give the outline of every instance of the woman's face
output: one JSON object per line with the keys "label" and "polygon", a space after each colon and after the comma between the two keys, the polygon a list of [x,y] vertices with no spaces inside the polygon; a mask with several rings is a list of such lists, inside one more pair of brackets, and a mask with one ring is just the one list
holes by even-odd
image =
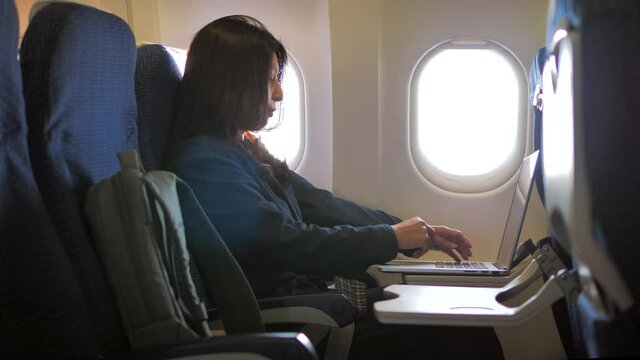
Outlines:
{"label": "woman's face", "polygon": [[283,99],[283,93],[281,85],[278,80],[279,68],[279,63],[277,58],[275,54],[272,57],[268,89],[267,117],[267,119],[271,118],[276,109],[276,103]]}

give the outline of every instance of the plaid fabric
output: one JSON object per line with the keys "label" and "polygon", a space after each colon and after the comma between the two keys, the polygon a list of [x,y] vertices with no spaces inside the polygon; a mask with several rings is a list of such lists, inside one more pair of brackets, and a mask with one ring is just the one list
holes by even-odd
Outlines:
{"label": "plaid fabric", "polygon": [[340,293],[346,296],[353,305],[359,310],[360,314],[363,314],[367,312],[367,287],[365,283],[357,280],[344,278],[337,276],[334,278],[335,284],[335,290]]}

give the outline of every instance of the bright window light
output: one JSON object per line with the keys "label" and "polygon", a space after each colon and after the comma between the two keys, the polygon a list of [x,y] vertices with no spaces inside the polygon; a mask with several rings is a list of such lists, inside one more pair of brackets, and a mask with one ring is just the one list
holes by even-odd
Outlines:
{"label": "bright window light", "polygon": [[165,46],[165,48],[169,54],[173,59],[177,65],[179,70],[182,75],[184,75],[184,73],[187,57],[187,52],[185,49],[181,49],[167,46]]}
{"label": "bright window light", "polygon": [[299,68],[291,56],[289,56],[289,60],[286,68],[282,86],[283,90],[283,100],[263,131],[259,132],[261,139],[271,154],[280,159],[286,161],[291,169],[295,169],[299,164],[303,155],[304,143],[304,126],[305,120],[303,83]]}
{"label": "bright window light", "polygon": [[493,171],[501,165],[513,151],[517,133],[518,104],[519,90],[515,74],[504,57],[493,50],[483,49],[450,49],[442,52],[428,62],[420,75],[418,94],[418,136],[420,149],[435,166],[452,175],[479,175]]}
{"label": "bright window light", "polygon": [[526,92],[526,79],[516,59],[508,52],[489,42],[474,42],[466,46],[451,42],[437,47],[425,55],[414,74],[411,98],[414,102],[412,117],[412,153],[420,169],[429,180],[449,190],[462,191],[484,191],[501,184],[509,176],[497,176],[516,165],[523,158],[515,159],[518,155],[523,153],[526,118]]}

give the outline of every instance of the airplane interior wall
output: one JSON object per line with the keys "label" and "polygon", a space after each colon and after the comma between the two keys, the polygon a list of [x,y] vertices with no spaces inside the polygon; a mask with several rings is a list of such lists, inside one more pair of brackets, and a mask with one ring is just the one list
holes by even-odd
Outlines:
{"label": "airplane interior wall", "polygon": [[[84,0],[79,2],[103,8],[124,18],[133,29],[138,42],[156,42],[185,49],[198,29],[214,19],[231,14],[247,14],[258,18],[284,43],[302,70],[306,94],[307,132],[304,156],[297,170],[317,186],[333,190],[336,194],[375,208],[383,209],[402,217],[421,216],[431,224],[443,224],[464,230],[474,243],[474,259],[492,261],[496,256],[515,184],[514,178],[498,188],[483,193],[463,194],[442,190],[424,178],[414,164],[409,151],[409,84],[414,67],[426,51],[441,41],[461,36],[489,38],[507,47],[518,59],[527,74],[535,50],[544,44],[547,0],[283,0],[273,1],[251,0],[134,0]],[[548,232],[542,206],[534,189],[521,239],[544,237]],[[19,7],[29,7],[33,0],[19,0]],[[441,254],[429,252],[427,258],[447,258]],[[527,154],[531,149],[531,144],[527,144]],[[457,146],[453,138],[450,146]],[[528,124],[529,138],[532,127]]]}
{"label": "airplane interior wall", "polygon": [[[430,183],[420,174],[413,163],[409,150],[409,84],[414,67],[426,51],[442,41],[456,37],[476,37],[492,39],[510,49],[518,59],[527,73],[535,51],[544,44],[547,1],[513,0],[485,0],[481,1],[457,0],[405,0],[401,1],[379,0],[330,0],[333,81],[334,125],[333,137],[334,165],[333,185],[336,193],[375,207],[386,209],[403,217],[420,216],[433,224],[443,224],[461,229],[467,233],[474,243],[475,259],[493,261],[497,253],[514,187],[514,179],[494,190],[478,194],[460,194],[443,190]],[[534,192],[521,239],[531,237],[536,240],[547,234],[546,220],[538,195]],[[447,258],[442,254],[428,253],[427,258]],[[456,140],[451,138],[451,146],[456,146]],[[527,154],[531,149],[531,144],[527,144]]]}

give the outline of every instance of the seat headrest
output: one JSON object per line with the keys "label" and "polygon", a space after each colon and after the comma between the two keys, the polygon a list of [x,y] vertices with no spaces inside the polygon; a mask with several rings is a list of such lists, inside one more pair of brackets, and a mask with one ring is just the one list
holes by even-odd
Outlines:
{"label": "seat headrest", "polygon": [[140,151],[143,164],[147,170],[162,168],[168,154],[170,143],[170,130],[177,103],[177,99],[182,73],[172,54],[174,50],[158,44],[147,44],[138,48],[135,80],[136,92],[136,98],[138,106],[138,124]]}
{"label": "seat headrest", "polygon": [[123,148],[137,148],[136,107],[134,91],[135,39],[129,27],[121,18],[97,9],[73,3],[52,3],[39,10],[34,16],[24,37],[20,52],[25,87],[24,90],[31,142],[41,142],[43,147],[53,146],[67,163],[72,176],[79,176],[85,181],[93,182],[110,175],[118,168],[116,153]]}

